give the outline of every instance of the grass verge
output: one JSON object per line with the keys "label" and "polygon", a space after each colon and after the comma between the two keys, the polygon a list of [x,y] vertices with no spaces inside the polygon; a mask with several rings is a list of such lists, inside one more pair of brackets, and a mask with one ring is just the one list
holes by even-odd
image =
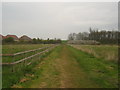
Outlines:
{"label": "grass verge", "polygon": [[73,54],[74,58],[76,59],[79,64],[81,68],[83,68],[84,71],[88,74],[91,79],[92,80],[93,80],[99,85],[104,88],[114,88],[118,87],[118,65],[114,63],[101,59],[99,59],[90,54],[87,53],[79,50],[70,46],[68,48],[70,49]]}
{"label": "grass verge", "polygon": [[[15,84],[11,87],[14,88],[34,88],[38,87],[38,88],[42,87],[46,87],[47,85],[48,89],[50,87],[58,87],[60,83],[58,82],[59,80],[59,76],[58,78],[59,73],[57,69],[56,70],[56,66],[54,66],[54,59],[58,58],[59,56],[60,55],[56,52],[60,52],[61,48],[61,46],[59,46],[53,49],[53,50],[49,52],[49,54],[47,57],[45,56],[47,58],[43,58],[42,57],[41,62],[37,63],[39,64],[34,67],[34,69],[33,67],[29,73],[25,73],[27,74],[19,80],[18,83]],[[20,81],[23,80],[23,82]]]}
{"label": "grass verge", "polygon": [[[3,66],[2,69],[2,87],[5,88],[9,88],[20,81],[21,79],[21,82],[27,81],[24,79],[23,81],[22,78],[24,78],[26,75],[27,73],[29,77],[29,74],[31,76],[34,72],[33,68],[39,63],[42,61],[42,58],[46,57],[48,54],[52,52],[53,51],[50,51],[40,56],[37,56],[31,59],[27,60],[27,61],[25,64],[25,62],[20,63],[16,65],[13,66],[15,67],[11,66]],[[30,63],[29,62],[33,63],[29,65],[26,65],[26,63]]]}

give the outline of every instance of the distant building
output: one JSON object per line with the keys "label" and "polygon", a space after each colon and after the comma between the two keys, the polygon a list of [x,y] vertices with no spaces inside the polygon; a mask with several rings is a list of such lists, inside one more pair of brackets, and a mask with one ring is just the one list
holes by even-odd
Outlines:
{"label": "distant building", "polygon": [[5,37],[4,36],[0,34],[0,41],[4,39]]}
{"label": "distant building", "polygon": [[22,36],[18,39],[21,41],[31,41],[33,40],[29,37],[25,35]]}
{"label": "distant building", "polygon": [[15,35],[8,35],[3,38],[7,38],[11,37],[15,40],[13,41],[19,41],[19,38]]}

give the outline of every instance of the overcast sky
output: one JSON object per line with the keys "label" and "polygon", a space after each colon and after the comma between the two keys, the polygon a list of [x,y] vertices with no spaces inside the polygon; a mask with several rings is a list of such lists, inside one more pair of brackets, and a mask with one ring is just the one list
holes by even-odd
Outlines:
{"label": "overcast sky", "polygon": [[75,3],[69,2],[57,2],[59,3],[51,2],[25,2],[21,2],[15,3],[11,2],[4,2],[2,5],[2,26],[3,24],[2,31],[3,35],[12,34],[16,35],[19,37],[23,35],[27,35],[31,37],[32,38],[37,38],[37,37],[45,39],[48,38],[56,38],[67,39],[68,34],[74,32],[76,33],[81,32],[88,31],[89,27],[112,30],[118,28],[118,3],[116,2],[105,2],[101,3],[99,2],[97,3],[93,2],[95,3],[83,2],[85,3],[79,2],[73,2]]}

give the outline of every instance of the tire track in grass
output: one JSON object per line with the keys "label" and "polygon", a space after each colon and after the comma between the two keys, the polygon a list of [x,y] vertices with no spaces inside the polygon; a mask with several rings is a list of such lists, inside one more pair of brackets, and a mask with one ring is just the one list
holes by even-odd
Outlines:
{"label": "tire track in grass", "polygon": [[117,88],[118,86],[118,82],[119,84],[118,79],[118,65],[114,63],[107,61],[106,60],[97,58],[85,52],[83,52],[74,48],[71,48],[69,45],[69,50],[74,53],[74,59],[75,57],[80,66],[84,71],[85,73],[89,74],[89,78],[90,77],[92,81],[96,82],[96,84],[97,84],[102,88]]}
{"label": "tire track in grass", "polygon": [[57,67],[60,73],[60,77],[61,83],[60,88],[84,88],[88,87],[86,88],[98,87],[98,85],[97,85],[89,79],[90,78],[86,75],[87,74],[83,72],[80,67],[76,60],[74,59],[72,55],[74,54],[68,49],[70,48],[66,48],[69,46],[64,45],[60,54],[59,60],[58,58],[56,61],[56,65],[59,67]]}

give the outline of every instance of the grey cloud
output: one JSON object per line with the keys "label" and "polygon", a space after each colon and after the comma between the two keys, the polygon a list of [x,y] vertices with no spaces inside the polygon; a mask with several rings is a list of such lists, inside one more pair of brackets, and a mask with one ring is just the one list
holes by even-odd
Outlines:
{"label": "grey cloud", "polygon": [[3,33],[4,35],[9,34],[15,34],[19,36],[25,34],[31,37],[48,38],[55,38],[67,39],[67,35],[71,32],[79,32],[88,31],[89,26],[90,27],[93,27],[103,29],[117,29],[118,11],[117,13],[118,9],[117,3],[105,3],[107,2],[99,3],[81,3],[83,2],[75,3],[70,2],[64,3],[54,3],[56,2],[45,3],[41,2],[37,3],[9,3],[5,2],[2,7],[3,13],[3,18],[2,16],[3,22]]}

